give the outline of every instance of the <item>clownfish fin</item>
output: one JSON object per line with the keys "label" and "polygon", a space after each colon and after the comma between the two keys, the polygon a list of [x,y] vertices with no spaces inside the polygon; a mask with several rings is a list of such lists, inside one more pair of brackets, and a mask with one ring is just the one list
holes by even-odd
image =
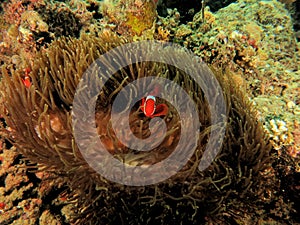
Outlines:
{"label": "clownfish fin", "polygon": [[168,114],[168,106],[165,104],[159,104],[156,108],[156,110],[154,114],[152,115],[155,117],[164,116]]}

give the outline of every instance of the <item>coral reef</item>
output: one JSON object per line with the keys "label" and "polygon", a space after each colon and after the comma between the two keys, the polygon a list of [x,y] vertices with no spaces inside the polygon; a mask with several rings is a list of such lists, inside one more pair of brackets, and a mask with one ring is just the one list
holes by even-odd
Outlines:
{"label": "coral reef", "polygon": [[[41,221],[48,221],[51,219],[52,223],[59,224],[60,221],[64,221],[64,218],[71,214],[73,211],[69,210],[63,215],[58,209],[70,208],[71,205],[67,205],[66,201],[62,201],[61,197],[66,190],[66,186],[59,186],[59,178],[55,175],[56,179],[49,179],[50,174],[43,172],[38,173],[34,170],[35,166],[29,162],[20,154],[16,148],[11,146],[8,142],[1,140],[0,143],[0,187],[0,224],[37,224],[40,220],[40,224],[46,224]],[[48,215],[51,209],[52,214]],[[56,219],[52,216],[55,215]]]}
{"label": "coral reef", "polygon": [[[3,68],[1,86],[1,112],[8,126],[2,129],[2,135],[10,140],[28,160],[38,164],[37,170],[58,174],[61,182],[70,186],[69,198],[75,201],[79,211],[78,218],[70,220],[80,224],[89,222],[93,224],[132,223],[165,223],[169,221],[194,224],[205,220],[205,216],[212,214],[215,221],[225,221],[217,216],[230,209],[232,217],[250,206],[263,204],[261,195],[266,203],[272,198],[266,197],[274,182],[265,182],[266,179],[275,179],[272,173],[264,175],[264,171],[269,170],[272,162],[270,154],[271,146],[262,126],[255,118],[256,112],[242,91],[226,79],[232,79],[230,75],[224,80],[223,72],[216,70],[215,72],[223,88],[228,104],[228,124],[222,150],[208,170],[201,172],[196,169],[206,144],[207,131],[211,129],[207,103],[200,88],[181,71],[166,65],[153,62],[146,62],[135,64],[116,73],[111,81],[106,85],[97,102],[96,111],[96,122],[101,139],[111,153],[134,165],[152,164],[171,154],[179,134],[177,129],[179,121],[178,115],[170,110],[166,119],[169,135],[157,149],[139,156],[131,150],[122,145],[114,135],[109,124],[111,105],[117,90],[136,78],[145,77],[155,74],[174,80],[189,92],[197,105],[203,131],[199,136],[199,142],[194,155],[186,166],[171,178],[158,184],[142,187],[131,187],[111,182],[92,170],[82,156],[74,142],[71,124],[71,108],[76,87],[82,74],[93,61],[108,50],[128,41],[108,32],[98,33],[99,37],[83,36],[79,39],[61,39],[53,42],[46,50],[39,52],[30,73],[32,84],[28,89],[20,79],[22,71]],[[142,116],[136,107],[132,114],[131,123],[138,136],[145,137],[149,134],[148,127],[149,119]],[[90,127],[82,127],[82,132],[88,131]]]}
{"label": "coral reef", "polygon": [[34,9],[39,6],[43,5],[43,1],[31,1],[27,4],[20,0],[13,0],[10,2],[4,2],[3,5],[4,12],[1,12],[1,23],[0,31],[1,29],[0,45],[1,65],[4,62],[8,62],[24,68],[24,65],[34,58],[35,53],[37,49],[36,42],[39,42],[41,40],[35,40],[34,33],[48,32],[48,25],[43,21],[41,17]]}
{"label": "coral reef", "polygon": [[1,13],[0,24],[1,35],[0,36],[0,63],[12,63],[16,68],[25,69],[27,65],[31,63],[37,51],[53,40],[61,36],[79,37],[80,32],[93,32],[99,29],[95,18],[99,19],[101,16],[99,11],[100,3],[94,2],[85,3],[80,1],[72,1],[65,3],[58,1],[49,2],[41,0],[13,0],[2,3],[4,9]]}
{"label": "coral reef", "polygon": [[[187,25],[193,32],[185,36],[180,35],[175,41],[179,42],[183,42],[184,46],[192,49],[195,53],[204,58],[206,62],[215,63],[221,66],[227,64],[235,71],[242,70],[246,79],[250,79],[255,74],[264,70],[264,74],[268,73],[267,64],[272,65],[275,61],[283,65],[289,65],[290,70],[296,69],[295,64],[295,52],[296,44],[292,29],[292,25],[291,18],[287,16],[287,13],[284,8],[280,3],[272,2],[256,2],[248,3],[241,2],[230,5],[214,14],[208,11],[205,14],[205,24],[201,20],[201,12],[196,14],[193,21]],[[244,8],[242,4],[248,4],[252,6]],[[181,32],[179,28],[177,32]],[[280,33],[282,35],[275,35]]]}
{"label": "coral reef", "polygon": [[285,7],[296,2],[283,4],[275,1],[253,1],[241,1],[232,4],[214,13],[210,12],[208,8],[205,9],[205,23],[202,19],[202,12],[198,12],[194,17],[193,21],[184,24],[180,24],[180,16],[179,12],[175,10],[169,11],[169,15],[164,18],[159,18],[157,25],[158,39],[178,42],[192,50],[206,61],[220,67],[228,68],[235,73],[234,80],[248,92],[251,99],[260,111],[256,117],[265,124],[266,130],[269,134],[274,136],[273,132],[269,130],[270,126],[269,122],[274,118],[285,121],[287,130],[277,134],[275,140],[279,136],[287,136],[284,141],[273,142],[276,149],[286,146],[283,150],[291,153],[298,163],[293,163],[293,168],[298,168],[300,151],[300,147],[297,140],[297,130],[300,110],[298,94],[299,92],[299,42],[295,39],[296,35],[293,29],[293,20]]}
{"label": "coral reef", "polygon": [[[0,223],[57,224],[171,224],[295,224],[300,222],[299,194],[300,154],[299,58],[300,54],[299,34],[299,1],[267,1],[241,0],[226,7],[231,1],[206,1],[203,21],[200,1],[155,1],[145,0],[116,1],[74,0],[65,2],[36,0],[6,0],[0,7],[0,63],[2,67],[0,73],[0,117],[3,122],[0,127]],[[111,182],[99,175],[86,163],[75,144],[71,123],[72,102],[77,84],[86,68],[98,57],[114,47],[134,40],[153,39],[176,42],[188,48],[210,64],[223,89],[228,105],[228,124],[222,150],[213,163],[207,170],[201,172],[196,169],[208,136],[205,132],[198,143],[197,150],[186,166],[173,177],[161,183],[144,187],[130,187]],[[161,146],[150,153],[142,154],[127,148],[117,139],[110,125],[111,105],[117,92],[134,78],[149,76],[150,72],[174,80],[190,93],[197,105],[203,131],[211,129],[207,113],[207,103],[201,90],[180,70],[160,63],[146,62],[139,64],[134,64],[117,72],[99,95],[96,110],[96,121],[101,140],[111,154],[129,164],[148,166],[169,155],[180,137],[178,116],[170,104],[170,113],[164,119],[170,132]],[[139,138],[149,136],[149,118],[144,117],[137,104],[133,107],[130,117],[131,128]],[[30,85],[24,85],[24,76],[28,76]],[[82,131],[89,131],[89,127],[83,127]],[[160,103],[169,103],[159,99]]]}

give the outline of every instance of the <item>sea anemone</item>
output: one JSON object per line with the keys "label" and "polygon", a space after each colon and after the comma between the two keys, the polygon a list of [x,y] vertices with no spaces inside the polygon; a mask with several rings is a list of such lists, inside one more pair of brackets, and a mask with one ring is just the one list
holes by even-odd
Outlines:
{"label": "sea anemone", "polygon": [[[227,107],[225,135],[221,150],[207,170],[199,171],[198,166],[209,138],[211,130],[220,128],[212,125],[209,104],[200,86],[185,72],[173,66],[158,62],[148,61],[131,64],[119,70],[110,77],[97,97],[95,112],[95,125],[101,140],[107,151],[117,159],[131,165],[150,166],[168,157],[174,150],[181,136],[189,131],[183,130],[179,114],[169,102],[161,98],[160,102],[168,105],[169,113],[163,119],[166,124],[167,132],[159,146],[148,152],[138,152],[124,145],[117,137],[110,121],[114,113],[120,119],[123,108],[112,111],[113,103],[123,87],[137,79],[152,76],[165,78],[173,81],[182,87],[194,101],[201,126],[193,155],[177,173],[163,181],[144,186],[130,186],[111,181],[95,171],[86,161],[75,140],[72,119],[73,102],[77,87],[84,73],[97,58],[112,49],[130,41],[119,37],[109,32],[102,32],[97,37],[83,36],[79,39],[69,38],[62,38],[51,43],[47,49],[41,50],[33,63],[30,74],[31,86],[26,88],[22,81],[22,71],[11,69],[8,65],[2,66],[2,78],[0,87],[1,107],[0,113],[5,119],[7,127],[2,127],[1,131],[6,138],[11,141],[26,158],[37,165],[37,169],[55,173],[70,186],[70,196],[75,200],[79,215],[71,221],[78,224],[200,224],[208,214],[218,215],[230,208],[229,215],[238,215],[240,211],[259,202],[271,184],[265,182],[263,172],[270,167],[271,159],[269,154],[271,147],[261,125],[256,119],[256,111],[244,92],[233,84],[229,73],[218,70],[209,71],[203,64],[203,71],[211,76],[216,76],[222,88]],[[138,102],[133,104],[129,118],[130,128],[136,137],[144,139],[151,135],[149,128],[151,120],[143,115]],[[82,126],[79,130],[82,140],[90,138],[91,126]],[[186,138],[183,150],[193,144]],[[93,154],[95,147],[91,143],[91,149],[85,150]],[[123,97],[131,104],[130,94]],[[170,89],[170,95],[176,95],[176,89]],[[127,138],[128,133],[123,133],[123,139]],[[95,86],[100,84],[90,83]],[[147,92],[150,87],[145,87]],[[106,60],[106,64],[112,63]],[[192,121],[189,126],[193,127]]]}

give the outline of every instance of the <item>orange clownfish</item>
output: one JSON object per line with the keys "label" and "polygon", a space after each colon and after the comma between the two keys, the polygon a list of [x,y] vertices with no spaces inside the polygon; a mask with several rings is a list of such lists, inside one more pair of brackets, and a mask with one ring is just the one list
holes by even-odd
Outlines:
{"label": "orange clownfish", "polygon": [[141,108],[142,111],[144,112],[145,116],[150,117],[154,115],[156,108],[156,98],[153,96],[150,95],[148,96],[147,97],[142,99]]}
{"label": "orange clownfish", "polygon": [[27,68],[24,70],[25,72],[24,78],[22,78],[22,81],[26,88],[29,88],[31,85],[31,80],[29,76],[30,70],[31,72],[30,68]]}
{"label": "orange clownfish", "polygon": [[156,105],[156,100],[155,96],[149,95],[141,100],[141,109],[146,117],[152,118],[156,117],[163,116],[167,115],[168,111],[168,106],[165,104],[160,104]]}

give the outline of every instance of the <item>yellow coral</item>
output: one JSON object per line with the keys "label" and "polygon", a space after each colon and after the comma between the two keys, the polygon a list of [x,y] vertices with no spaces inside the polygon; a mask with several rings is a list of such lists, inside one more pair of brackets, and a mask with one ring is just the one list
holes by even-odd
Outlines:
{"label": "yellow coral", "polygon": [[157,39],[160,40],[168,41],[170,37],[170,33],[169,30],[165,29],[161,26],[160,25],[157,29]]}
{"label": "yellow coral", "polygon": [[261,41],[262,32],[263,32],[262,28],[254,22],[251,22],[247,23],[244,27],[245,31],[249,34],[249,37],[254,39],[257,42]]}
{"label": "yellow coral", "polygon": [[145,33],[149,39],[149,32],[153,37],[154,30],[153,28],[157,13],[155,9],[156,6],[153,1],[145,1],[137,0],[123,1],[121,0],[116,3],[109,1],[105,1],[102,5],[102,12],[105,17],[108,21],[110,23],[117,25],[116,29],[119,34],[131,36],[141,36]]}

